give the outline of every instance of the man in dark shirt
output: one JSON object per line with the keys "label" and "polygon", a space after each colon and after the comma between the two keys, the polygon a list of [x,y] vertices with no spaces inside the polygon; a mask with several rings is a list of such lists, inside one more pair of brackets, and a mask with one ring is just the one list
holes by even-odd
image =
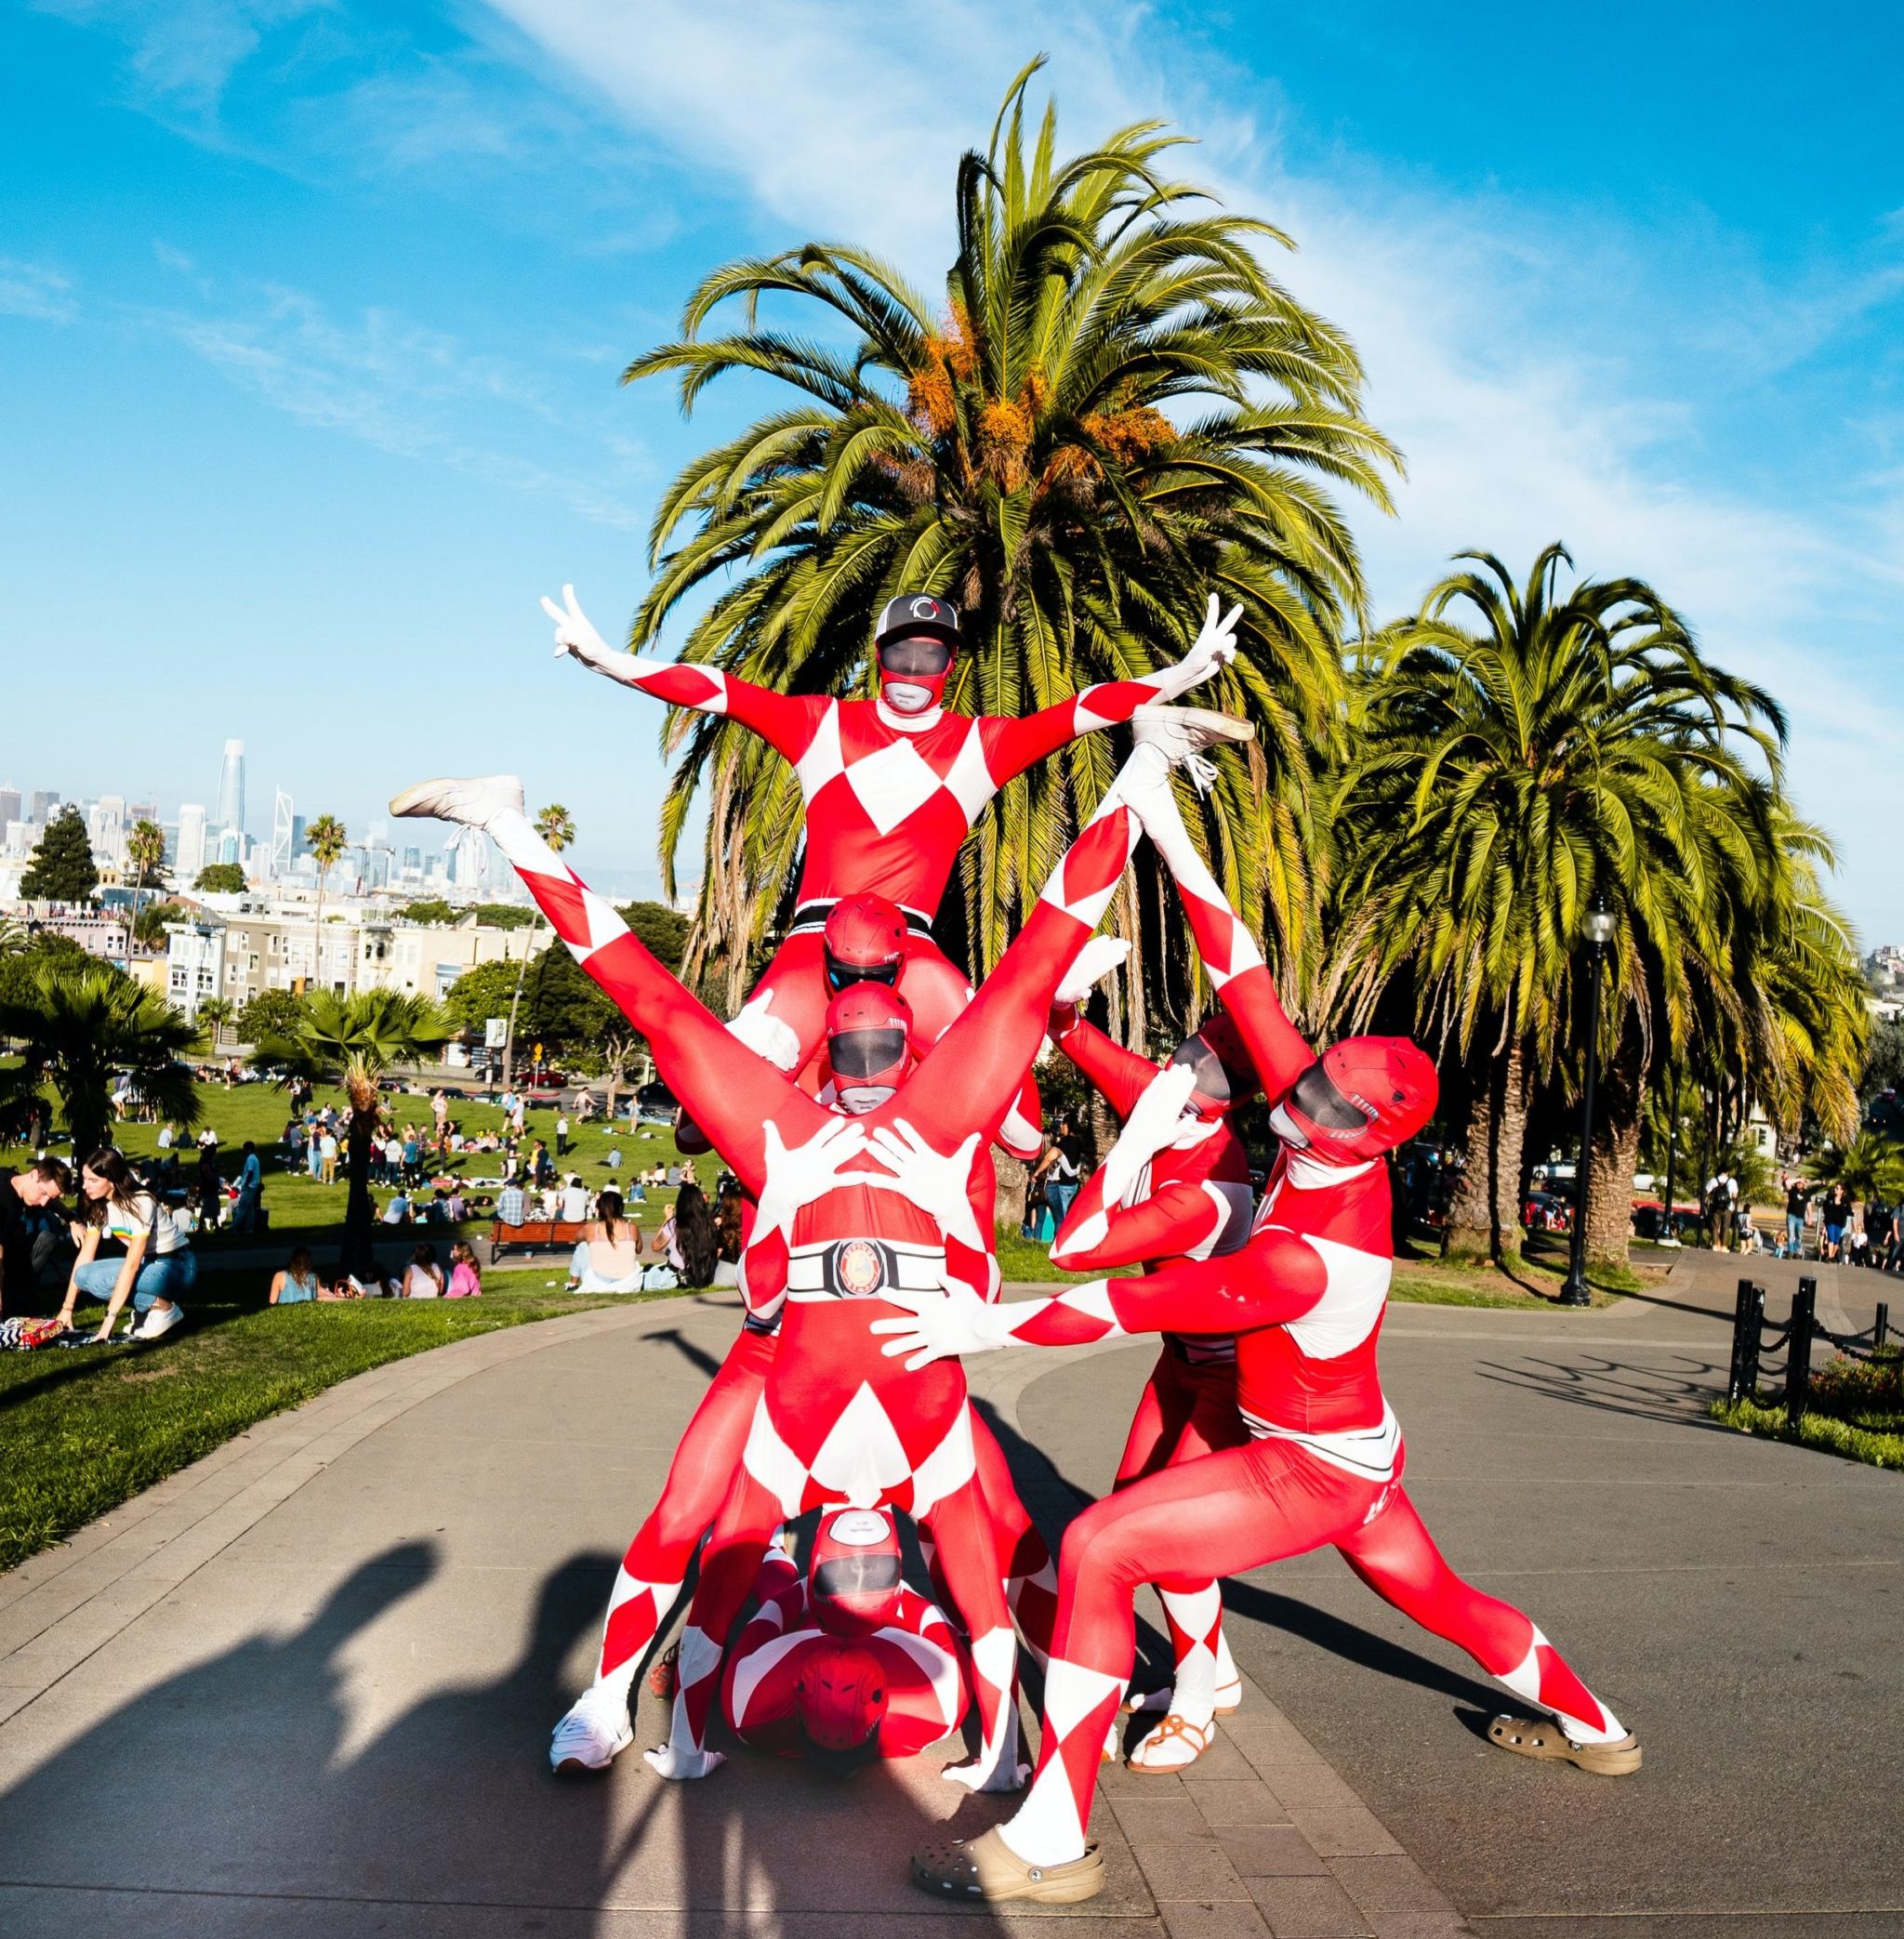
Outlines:
{"label": "man in dark shirt", "polygon": [[1808,1188],[1801,1179],[1793,1178],[1788,1185],[1786,1211],[1787,1248],[1791,1257],[1802,1257],[1805,1210],[1808,1199]]}
{"label": "man in dark shirt", "polygon": [[29,1224],[28,1212],[57,1205],[70,1184],[70,1169],[60,1160],[42,1158],[21,1171],[0,1167],[0,1312],[19,1312],[37,1287],[40,1263],[52,1233]]}

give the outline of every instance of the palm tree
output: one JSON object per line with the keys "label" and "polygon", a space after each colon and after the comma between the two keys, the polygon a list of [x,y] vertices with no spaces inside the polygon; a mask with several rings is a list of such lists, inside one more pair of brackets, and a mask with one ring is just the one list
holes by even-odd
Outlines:
{"label": "palm tree", "polygon": [[142,818],[135,823],[127,838],[126,848],[127,860],[134,872],[134,895],[132,919],[132,942],[136,943],[140,895],[148,883],[162,874],[165,861],[165,838],[163,828],[150,819]]}
{"label": "palm tree", "polygon": [[1686,623],[1641,580],[1581,581],[1564,596],[1556,580],[1570,556],[1556,543],[1540,554],[1523,591],[1499,559],[1478,552],[1430,591],[1418,614],[1368,641],[1360,667],[1355,753],[1344,769],[1332,807],[1343,854],[1335,895],[1341,917],[1328,999],[1350,1023],[1362,1024],[1396,974],[1408,973],[1418,1022],[1456,1054],[1465,1162],[1448,1225],[1450,1250],[1511,1255],[1518,1246],[1523,1140],[1533,1083],[1578,1048],[1576,965],[1584,913],[1597,894],[1608,897],[1620,917],[1604,1013],[1608,1171],[1626,1162],[1626,1182],[1597,1196],[1618,1231],[1606,1246],[1623,1255],[1642,1080],[1656,1044],[1685,1045],[1699,996],[1729,980],[1739,912],[1763,893],[1778,863],[1772,821],[1784,719],[1769,694],[1703,662]]}
{"label": "palm tree", "polygon": [[1904,1199],[1904,1152],[1897,1142],[1875,1131],[1861,1131],[1842,1148],[1829,1144],[1808,1169],[1813,1181],[1823,1188],[1841,1182],[1854,1200],[1868,1203],[1878,1199],[1894,1205]]}
{"label": "palm tree", "polygon": [[197,1024],[207,1031],[210,1049],[215,1056],[219,1049],[224,1029],[233,1022],[237,1012],[235,1004],[230,999],[219,997],[203,999],[196,1007]]}
{"label": "palm tree", "polygon": [[372,1245],[375,1213],[368,1188],[370,1141],[378,1119],[379,1078],[394,1063],[414,1062],[435,1052],[456,1031],[437,1006],[419,996],[380,988],[345,996],[327,990],[315,991],[290,1033],[268,1033],[252,1053],[254,1066],[277,1070],[281,1083],[295,1075],[342,1086],[351,1107],[347,1140],[348,1200],[340,1261],[348,1271],[367,1277],[375,1267]]}
{"label": "palm tree", "polygon": [[191,1069],[178,1061],[194,1041],[196,1031],[167,1001],[116,970],[99,967],[67,970],[50,963],[40,968],[29,996],[0,1005],[0,1036],[18,1040],[20,1055],[17,1082],[29,1090],[49,1083],[58,1096],[77,1161],[111,1141],[112,1083],[119,1070],[129,1071],[135,1091],[161,1114],[188,1128],[197,1121],[198,1104]]}
{"label": "palm tree", "polygon": [[[968,710],[1015,715],[1058,702],[1084,684],[1145,672],[1185,649],[1212,587],[1245,608],[1237,664],[1201,697],[1255,722],[1259,747],[1192,811],[1232,901],[1294,956],[1306,945],[1311,768],[1336,733],[1342,616],[1363,607],[1362,565],[1333,487],[1387,505],[1396,452],[1358,413],[1363,370],[1346,336],[1288,293],[1261,258],[1290,239],[1160,172],[1180,138],[1141,123],[1061,161],[1051,104],[1029,140],[1024,112],[1034,61],[1009,88],[986,152],[962,158],[954,192],[959,250],[936,299],[861,247],[816,244],[716,269],[687,300],[680,339],[637,357],[625,380],[677,373],[684,411],[725,373],[766,374],[795,392],[788,403],[686,466],[660,502],[650,535],[655,582],[632,623],[631,644],[648,651],[684,604],[698,612],[681,655],[786,691],[871,691],[871,626],[883,602],[903,588],[943,592],[965,609],[968,639],[946,699]],[[668,893],[692,800],[708,787],[706,862],[691,976],[709,955],[725,957],[736,996],[748,954],[792,892],[800,832],[795,780],[777,757],[717,718],[672,716],[663,745],[686,747],[663,810],[662,859]],[[962,858],[964,952],[975,973],[994,964],[1078,821],[1094,807],[1115,769],[1115,747],[1092,734],[1008,787]],[[1135,943],[1163,935],[1167,902],[1148,860],[1115,921]],[[709,317],[734,304],[733,329],[705,336]],[[787,328],[760,321],[762,297],[788,315]]]}
{"label": "palm tree", "polygon": [[307,844],[317,864],[318,891],[315,908],[312,989],[322,987],[323,910],[328,874],[341,855],[348,842],[346,827],[338,818],[327,813],[312,819],[307,829]]}
{"label": "palm tree", "polygon": [[[541,925],[539,912],[530,927],[512,995],[505,1041],[503,1082],[506,1088],[513,1082],[514,1068],[513,1056],[516,1022],[528,962],[536,952],[536,936]],[[536,819],[536,831],[551,851],[559,854],[573,845],[575,836],[575,823],[569,811],[562,804],[551,804],[541,810]]]}

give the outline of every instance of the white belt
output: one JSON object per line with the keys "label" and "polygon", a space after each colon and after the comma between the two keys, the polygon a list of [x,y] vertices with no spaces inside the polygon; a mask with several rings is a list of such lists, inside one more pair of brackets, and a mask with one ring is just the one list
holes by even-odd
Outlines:
{"label": "white belt", "polygon": [[1291,1442],[1324,1461],[1371,1484],[1384,1484],[1393,1481],[1403,1445],[1399,1420],[1385,1400],[1382,1423],[1372,1428],[1317,1433],[1290,1428],[1261,1419],[1243,1408],[1238,1412],[1253,1439],[1276,1438]]}
{"label": "white belt", "polygon": [[837,1299],[875,1299],[890,1287],[923,1292],[941,1289],[945,1257],[943,1247],[891,1240],[856,1237],[803,1246],[793,1250],[789,1258],[787,1278],[787,1299],[803,1304]]}

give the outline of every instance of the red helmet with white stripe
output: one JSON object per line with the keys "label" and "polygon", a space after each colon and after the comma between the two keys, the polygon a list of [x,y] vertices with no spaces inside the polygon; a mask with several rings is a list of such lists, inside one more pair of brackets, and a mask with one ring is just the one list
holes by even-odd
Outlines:
{"label": "red helmet with white stripe", "polygon": [[848,1109],[868,1109],[896,1089],[908,1070],[913,1017],[909,1006],[895,991],[877,983],[859,983],[832,997],[825,1021],[828,1058],[838,1101]]}
{"label": "red helmet with white stripe", "polygon": [[891,1623],[898,1611],[902,1583],[902,1559],[896,1527],[888,1510],[846,1508],[826,1511],[821,1518],[809,1567],[808,1586],[809,1604],[816,1622],[830,1634],[845,1637],[866,1636]]}
{"label": "red helmet with white stripe", "polygon": [[1271,1115],[1279,1136],[1327,1163],[1348,1165],[1368,1162],[1417,1134],[1431,1119],[1438,1098],[1438,1081],[1433,1062],[1411,1039],[1358,1035],[1337,1043],[1299,1077]]}
{"label": "red helmet with white stripe", "polygon": [[906,919],[898,906],[880,895],[863,894],[836,901],[826,918],[823,937],[828,988],[836,994],[862,982],[894,984],[905,961],[907,937]]}
{"label": "red helmet with white stripe", "polygon": [[889,1706],[887,1673],[874,1654],[859,1643],[829,1639],[810,1648],[804,1657],[794,1695],[795,1714],[811,1747],[840,1769],[850,1769],[877,1751],[877,1735]]}

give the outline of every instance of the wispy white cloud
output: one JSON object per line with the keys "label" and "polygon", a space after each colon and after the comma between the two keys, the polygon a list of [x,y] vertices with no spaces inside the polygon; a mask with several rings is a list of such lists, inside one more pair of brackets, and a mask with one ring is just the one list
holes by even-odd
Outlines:
{"label": "wispy white cloud", "polygon": [[78,314],[79,306],[74,285],[68,276],[46,264],[0,256],[0,313],[46,322],[66,323]]}
{"label": "wispy white cloud", "polygon": [[[140,315],[145,325],[165,331],[224,376],[302,424],[360,440],[396,456],[434,463],[509,490],[555,497],[589,521],[635,532],[645,521],[631,500],[647,463],[636,442],[570,423],[536,377],[497,356],[471,351],[454,336],[387,310],[372,309],[340,321],[314,296],[293,288],[271,285],[202,311],[152,308]],[[599,479],[552,468],[520,450],[469,437],[470,411],[495,407],[529,422],[518,429],[530,447],[559,442],[599,461]]]}
{"label": "wispy white cloud", "polygon": [[[1326,169],[1291,153],[1260,76],[1249,85],[1145,11],[1105,16],[1077,5],[955,4],[902,12],[856,0],[818,9],[781,0],[655,0],[636,30],[616,0],[491,0],[590,91],[743,196],[787,237],[847,232],[891,254],[929,288],[953,255],[948,184],[956,153],[983,140],[1004,82],[1036,46],[1052,50],[1051,76],[1073,138],[1161,114],[1204,138],[1179,165],[1238,205],[1265,213],[1299,238],[1301,253],[1275,264],[1298,295],[1352,331],[1368,368],[1368,410],[1408,455],[1396,519],[1357,518],[1379,610],[1405,610],[1458,548],[1483,544],[1520,568],[1550,539],[1566,539],[1583,572],[1648,575],[1695,620],[1714,657],[1784,694],[1795,719],[1792,773],[1803,800],[1846,838],[1860,903],[1904,926],[1904,895],[1879,888],[1871,805],[1898,742],[1884,712],[1862,703],[1874,659],[1892,647],[1846,623],[1896,572],[1903,518],[1880,469],[1766,492],[1728,477],[1709,452],[1719,407],[1888,313],[1904,291],[1904,260],[1819,267],[1796,289],[1768,283],[1738,240],[1698,229],[1675,236],[1622,223],[1617,210],[1538,210],[1395,174],[1372,158],[1333,153]],[[1268,120],[1232,106],[1238,98],[1265,104]]]}

